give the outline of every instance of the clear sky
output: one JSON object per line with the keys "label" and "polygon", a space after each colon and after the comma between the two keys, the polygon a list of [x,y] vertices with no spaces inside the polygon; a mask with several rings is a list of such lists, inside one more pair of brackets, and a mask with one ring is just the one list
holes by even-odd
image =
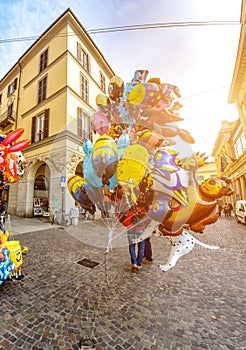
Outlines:
{"label": "clear sky", "polygon": [[[233,25],[192,26],[163,28],[98,34],[91,34],[92,38],[116,74],[122,77],[125,82],[130,82],[136,69],[149,69],[148,78],[159,77],[163,83],[170,83],[178,86],[182,96],[181,102],[183,106],[181,114],[185,121],[177,123],[177,127],[187,129],[196,141],[191,149],[211,154],[222,120],[234,121],[239,117],[236,107],[227,103],[236,57],[240,32],[240,24]],[[39,36],[63,12],[70,7],[86,30],[109,27],[142,24],[170,22],[227,21],[240,22],[241,0],[101,0],[51,0],[47,1],[35,0],[0,0],[0,80],[34,41],[1,42],[6,39],[35,36]]]}

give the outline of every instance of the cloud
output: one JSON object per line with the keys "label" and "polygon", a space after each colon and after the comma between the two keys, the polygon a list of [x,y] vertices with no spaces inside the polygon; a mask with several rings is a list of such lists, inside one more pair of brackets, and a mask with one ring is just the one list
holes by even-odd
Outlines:
{"label": "cloud", "polygon": [[[66,8],[66,1],[59,1],[59,2],[51,0],[46,2],[44,1],[38,1],[26,0],[22,1],[18,0],[17,1],[5,2],[5,4],[1,3],[0,6],[1,40],[6,39],[39,36]],[[34,40],[32,41],[21,41],[0,43],[0,55],[1,59],[0,74],[0,79],[7,73],[27,49],[30,47]]]}

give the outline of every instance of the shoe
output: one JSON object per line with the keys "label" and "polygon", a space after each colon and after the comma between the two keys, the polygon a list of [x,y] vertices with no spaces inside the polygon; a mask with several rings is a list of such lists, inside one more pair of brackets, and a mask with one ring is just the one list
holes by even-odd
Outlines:
{"label": "shoe", "polygon": [[153,260],[144,259],[143,262],[143,264],[152,264],[153,262]]}
{"label": "shoe", "polygon": [[142,268],[142,265],[138,265],[137,268],[139,270],[143,269]]}
{"label": "shoe", "polygon": [[132,269],[138,269],[138,266],[136,264],[132,264]]}

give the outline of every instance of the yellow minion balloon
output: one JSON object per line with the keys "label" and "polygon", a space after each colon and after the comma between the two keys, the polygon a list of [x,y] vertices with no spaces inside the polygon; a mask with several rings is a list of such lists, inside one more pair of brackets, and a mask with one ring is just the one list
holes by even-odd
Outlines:
{"label": "yellow minion balloon", "polygon": [[109,179],[113,176],[115,172],[117,167],[118,157],[118,149],[116,144],[112,138],[105,134],[104,134],[98,138],[93,147],[92,152],[92,164],[95,172],[98,177],[101,178],[103,183],[107,183],[108,179]]}
{"label": "yellow minion balloon", "polygon": [[[119,184],[123,187],[128,187],[132,189],[139,185],[145,175],[147,169],[148,159],[149,155],[147,150],[142,146],[138,144],[134,144],[127,147],[124,152],[121,159],[118,163],[116,176]],[[135,198],[131,198],[134,200],[135,202]]]}
{"label": "yellow minion balloon", "polygon": [[82,185],[88,184],[86,180],[83,178],[79,176],[75,175],[70,175],[67,182],[68,189],[73,198],[77,201],[76,194],[79,191],[83,189]]}

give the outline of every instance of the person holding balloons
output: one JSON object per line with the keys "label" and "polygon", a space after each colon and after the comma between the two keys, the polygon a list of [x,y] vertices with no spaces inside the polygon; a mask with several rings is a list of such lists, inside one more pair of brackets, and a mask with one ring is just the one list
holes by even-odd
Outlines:
{"label": "person holding balloons", "polygon": [[[136,226],[130,226],[127,231],[127,235],[129,244],[129,250],[132,266],[132,270],[138,270],[138,271],[142,269],[142,263],[144,255],[145,245],[145,240],[143,240],[136,244],[131,242],[135,239],[142,235],[144,231],[145,227],[143,224],[139,223]],[[134,213],[131,213],[131,211],[129,211],[130,216],[132,214],[132,220],[133,225],[134,225],[135,218]]]}
{"label": "person holding balloons", "polygon": [[119,220],[123,225],[127,227],[127,235],[129,246],[129,250],[131,261],[132,266],[132,270],[141,270],[142,268],[143,259],[145,251],[145,239],[141,240],[138,244],[133,243],[134,240],[142,235],[145,229],[149,222],[149,220],[144,219],[146,212],[144,208],[137,204],[130,209],[125,213],[119,215]]}

